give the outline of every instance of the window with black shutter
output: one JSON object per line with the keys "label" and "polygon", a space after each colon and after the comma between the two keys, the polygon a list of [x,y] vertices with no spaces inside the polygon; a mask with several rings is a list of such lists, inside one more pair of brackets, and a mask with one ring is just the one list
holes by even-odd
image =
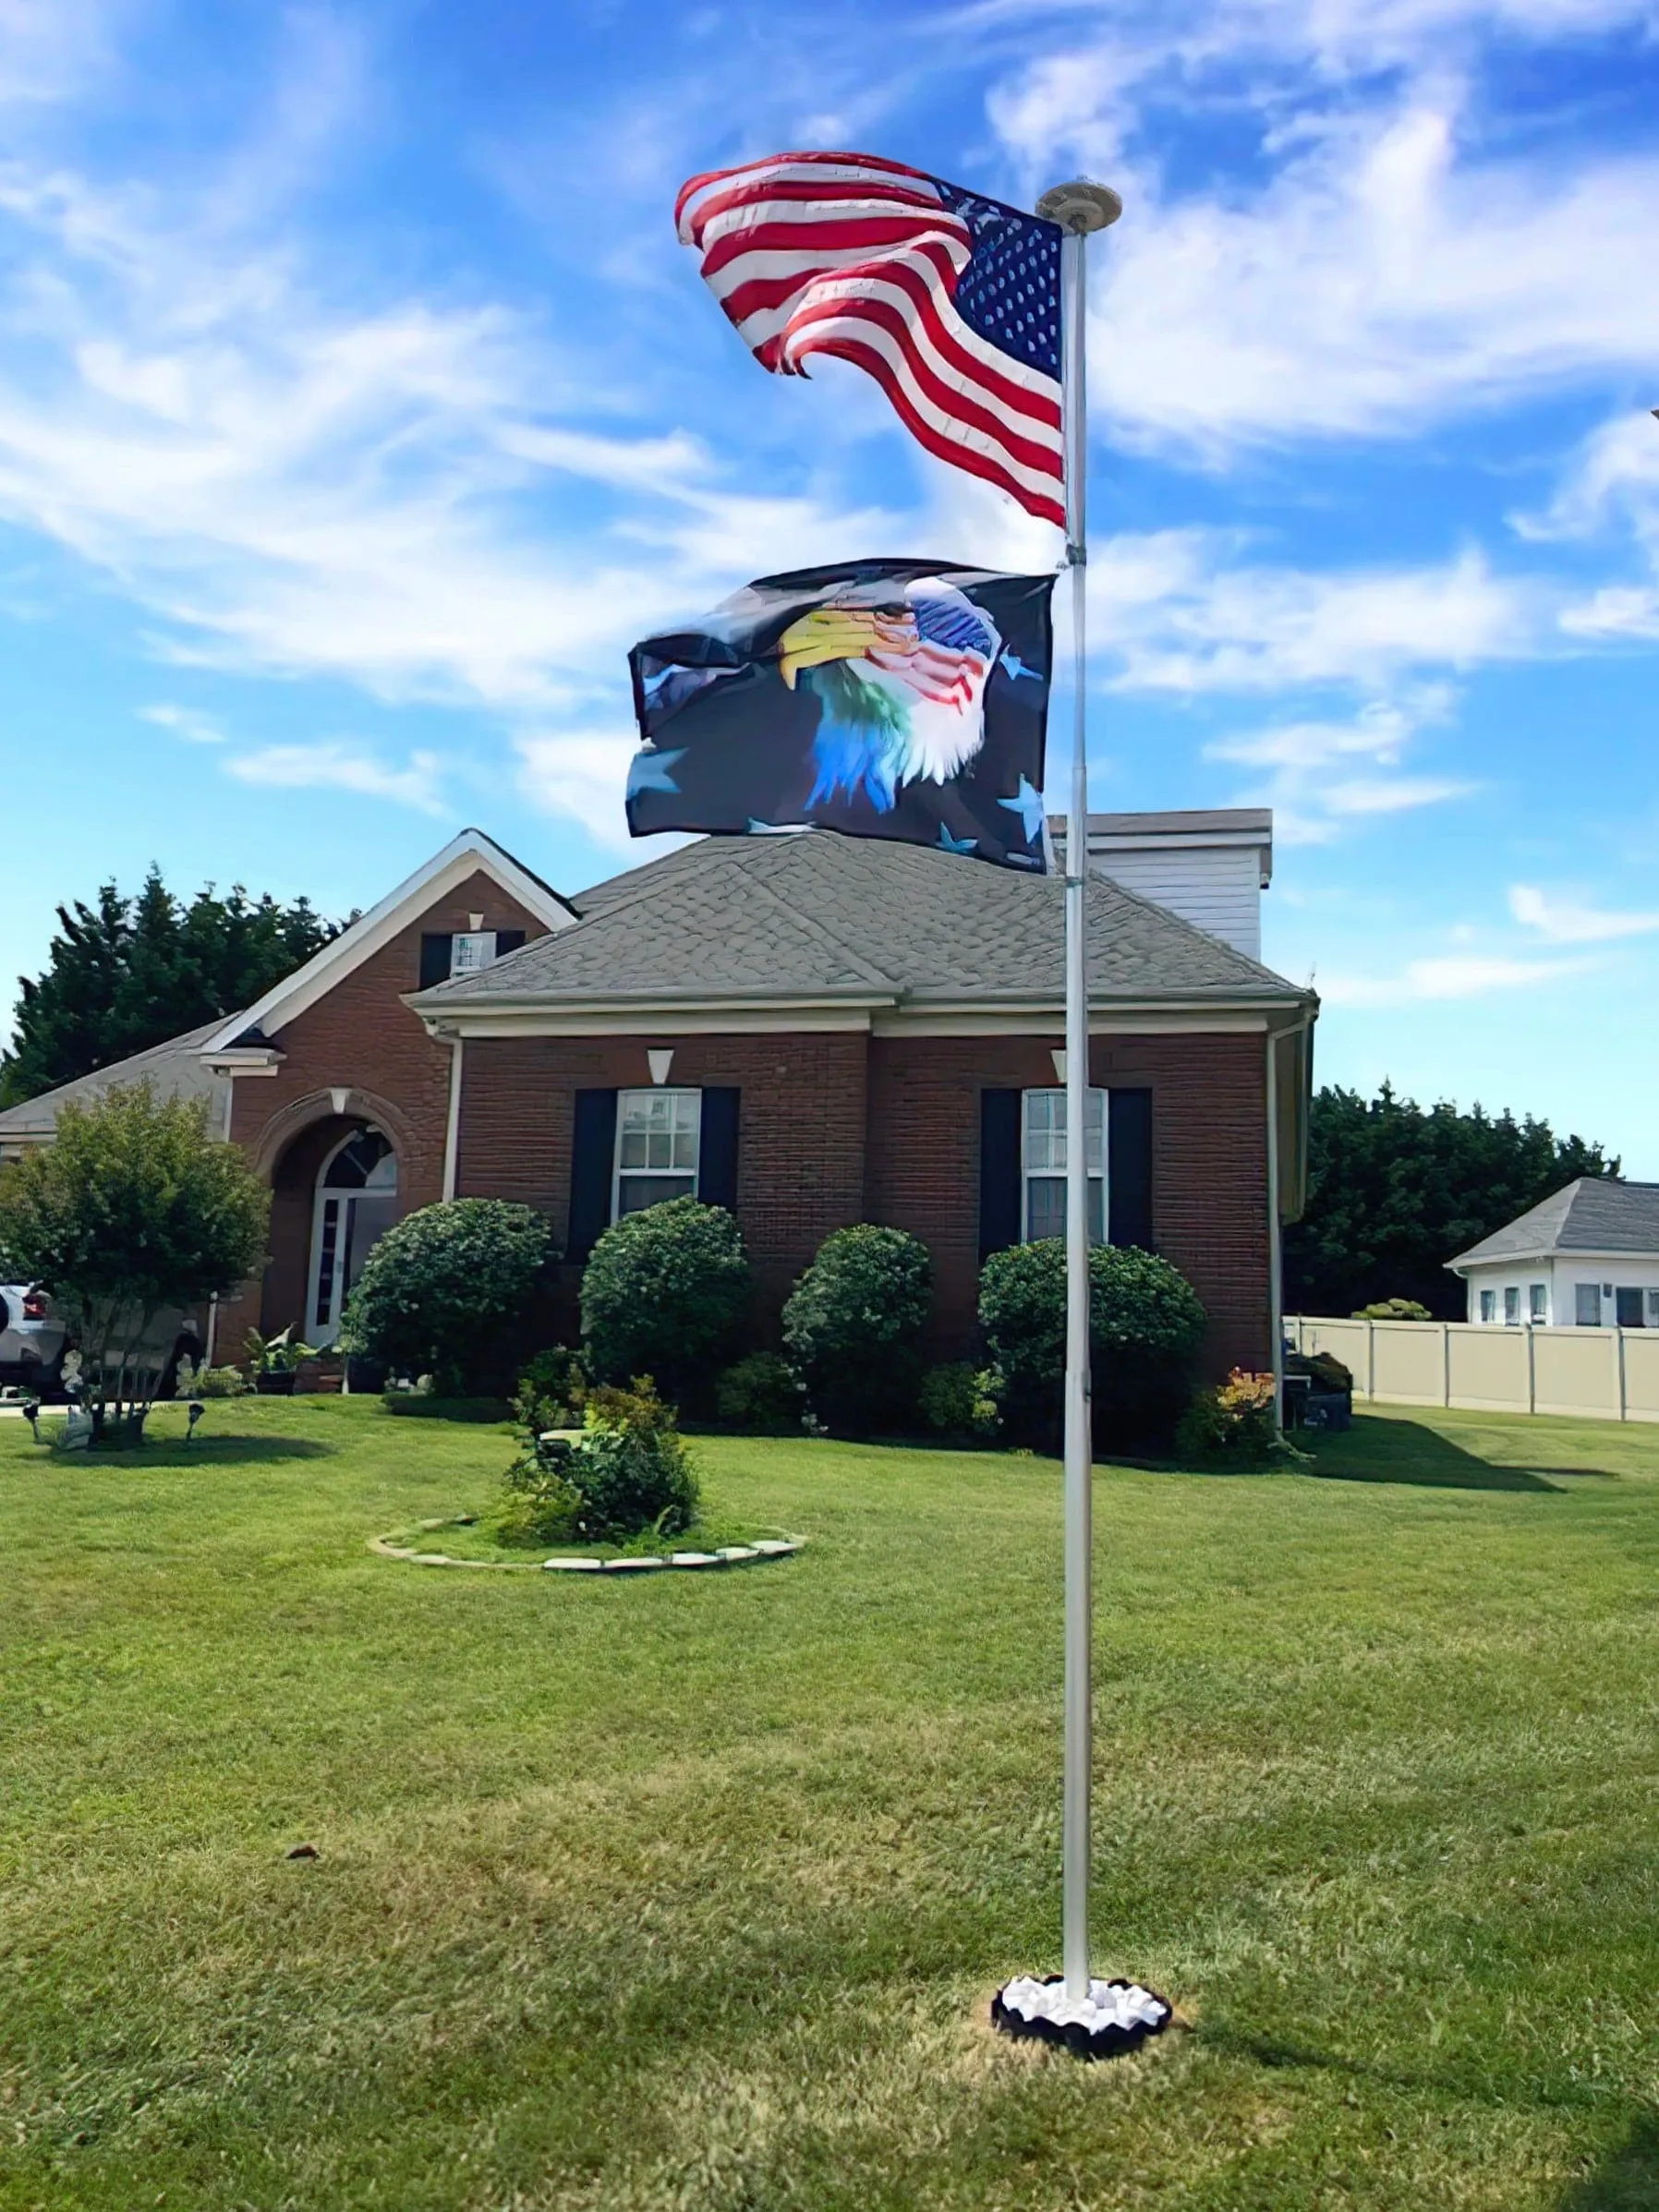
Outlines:
{"label": "window with black shutter", "polygon": [[1152,1094],[1150,1088],[1123,1088],[1110,1090],[1108,1121],[1108,1239],[1112,1244],[1155,1249],[1153,1215]]}
{"label": "window with black shutter", "polygon": [[453,937],[450,933],[429,933],[421,935],[418,988],[424,990],[448,980],[451,973]]}
{"label": "window with black shutter", "polygon": [[617,1090],[586,1088],[575,1091],[574,1105],[571,1199],[565,1258],[575,1263],[584,1263],[611,1221],[617,1118]]}

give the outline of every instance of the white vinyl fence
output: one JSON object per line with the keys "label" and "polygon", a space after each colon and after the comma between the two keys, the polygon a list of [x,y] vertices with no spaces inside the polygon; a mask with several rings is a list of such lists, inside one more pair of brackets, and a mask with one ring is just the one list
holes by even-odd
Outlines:
{"label": "white vinyl fence", "polygon": [[1383,1403],[1659,1422],[1659,1330],[1496,1325],[1287,1316],[1286,1336],[1303,1353],[1330,1352],[1353,1372],[1355,1396]]}

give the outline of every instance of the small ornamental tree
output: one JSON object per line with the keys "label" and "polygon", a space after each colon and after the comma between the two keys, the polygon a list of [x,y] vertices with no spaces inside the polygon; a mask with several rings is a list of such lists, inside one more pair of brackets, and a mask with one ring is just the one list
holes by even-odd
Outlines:
{"label": "small ornamental tree", "polygon": [[733,1346],[751,1297],[751,1276],[739,1226],[728,1211],[682,1196],[626,1215],[599,1237],[587,1263],[581,1287],[581,1319],[589,1371],[600,1383],[622,1384],[636,1376],[652,1376],[666,1397],[677,1402],[711,1403],[717,1373]]}
{"label": "small ornamental tree", "polygon": [[501,1341],[519,1323],[553,1251],[547,1218],[529,1206],[491,1199],[466,1199],[430,1205],[406,1216],[381,1237],[365,1263],[345,1308],[341,1347],[412,1377],[430,1372],[441,1396],[459,1396],[476,1374],[511,1366]]}
{"label": "small ornamental tree", "polygon": [[825,1240],[783,1308],[783,1334],[791,1357],[806,1385],[814,1412],[830,1426],[861,1432],[910,1421],[921,1377],[920,1337],[927,1318],[932,1288],[932,1259],[921,1240],[902,1230],[864,1224],[836,1231]]}
{"label": "small ornamental tree", "polygon": [[[1090,1253],[1092,1406],[1095,1441],[1108,1448],[1156,1442],[1168,1437],[1187,1401],[1191,1368],[1203,1338],[1205,1311],[1192,1286],[1168,1262],[1137,1247],[1096,1246]],[[1035,1443],[1055,1445],[1060,1433],[1065,1349],[1065,1246],[1056,1238],[1009,1248],[989,1256],[981,1274],[980,1324],[1000,1374],[1002,1412],[1011,1433]]]}
{"label": "small ornamental tree", "polygon": [[112,1419],[138,1434],[157,1390],[173,1346],[152,1343],[151,1331],[163,1315],[227,1294],[260,1269],[265,1253],[270,1196],[237,1150],[209,1134],[207,1101],[159,1100],[150,1084],[113,1088],[92,1105],[66,1104],[58,1112],[54,1140],[0,1172],[0,1265],[5,1276],[40,1284],[54,1299],[79,1350],[100,1434]]}

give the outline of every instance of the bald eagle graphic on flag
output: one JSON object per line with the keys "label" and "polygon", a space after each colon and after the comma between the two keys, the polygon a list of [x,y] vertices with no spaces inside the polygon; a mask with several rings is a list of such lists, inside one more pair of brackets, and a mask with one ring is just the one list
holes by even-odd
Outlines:
{"label": "bald eagle graphic on flag", "polygon": [[1031,870],[1043,869],[1043,743],[1051,656],[1050,577],[1013,576],[924,562],[867,561],[762,579],[745,587],[695,628],[646,640],[630,656],[642,745],[628,778],[628,817],[634,835],[672,828],[744,833],[812,826],[937,846]]}

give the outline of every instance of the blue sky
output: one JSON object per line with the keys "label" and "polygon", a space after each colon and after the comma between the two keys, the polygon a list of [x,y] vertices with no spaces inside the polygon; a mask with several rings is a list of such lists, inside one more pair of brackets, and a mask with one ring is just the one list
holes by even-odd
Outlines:
{"label": "blue sky", "polygon": [[1266,955],[1323,991],[1322,1076],[1543,1112],[1659,1170],[1659,8],[1613,0],[1163,0],[1157,5],[528,6],[527,0],[382,0],[285,9],[267,0],[0,0],[0,972],[38,967],[57,901],[159,862],[176,888],[237,881],[339,911],[372,901],[465,821],[478,823],[568,889],[625,863],[626,646],[754,574],[821,558],[918,553],[1025,568],[1052,564],[1055,536],[912,446],[872,386],[832,363],[805,385],[755,368],[672,238],[672,193],[690,171],[792,146],[845,146],[896,157],[1020,202],[1080,167],[1120,187],[1127,213],[1096,251],[1091,337],[1093,796],[1102,808],[1272,803],[1279,829]]}

